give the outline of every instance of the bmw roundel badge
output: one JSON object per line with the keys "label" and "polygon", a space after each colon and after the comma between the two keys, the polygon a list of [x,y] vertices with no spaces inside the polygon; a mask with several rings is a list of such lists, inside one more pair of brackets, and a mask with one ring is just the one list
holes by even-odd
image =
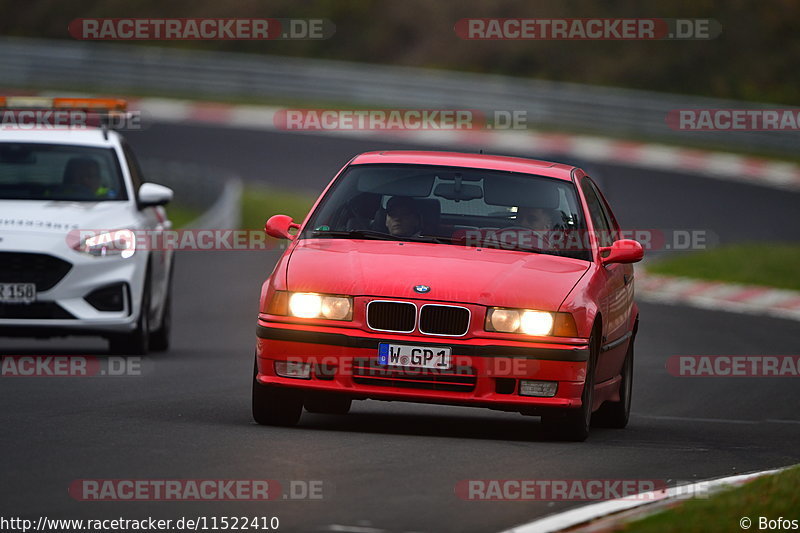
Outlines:
{"label": "bmw roundel badge", "polygon": [[416,285],[415,287],[414,285],[414,290],[418,293],[427,293],[431,290],[430,286],[424,285]]}

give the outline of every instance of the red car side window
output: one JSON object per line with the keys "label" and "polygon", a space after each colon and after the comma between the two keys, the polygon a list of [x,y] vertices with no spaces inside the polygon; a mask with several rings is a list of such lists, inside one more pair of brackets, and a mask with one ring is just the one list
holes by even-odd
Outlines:
{"label": "red car side window", "polygon": [[590,179],[586,176],[581,182],[581,187],[587,202],[589,213],[593,223],[594,229],[598,234],[599,244],[604,247],[609,246],[613,243],[613,238],[611,234],[611,230],[600,200],[596,192]]}

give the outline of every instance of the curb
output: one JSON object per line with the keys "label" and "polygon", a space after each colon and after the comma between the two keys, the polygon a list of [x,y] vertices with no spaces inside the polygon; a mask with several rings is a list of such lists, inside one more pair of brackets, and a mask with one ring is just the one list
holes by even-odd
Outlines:
{"label": "curb", "polygon": [[796,291],[759,286],[739,284],[651,274],[639,271],[637,275],[636,296],[643,301],[668,304],[681,304],[706,309],[752,314],[766,315],[795,320],[800,320],[800,291]]}
{"label": "curb", "polygon": [[[532,151],[578,158],[585,161],[599,163],[611,162],[642,168],[677,171],[719,179],[792,190],[800,190],[800,165],[778,160],[713,151],[674,147],[665,144],[609,139],[595,136],[529,131],[472,130],[342,131],[296,131],[292,133],[392,139],[425,144],[501,150],[506,152],[528,154]],[[266,106],[239,105],[155,98],[130,99],[131,107],[139,109],[159,121],[200,123],[272,131],[280,130],[274,122],[276,112],[285,108]]]}
{"label": "curb", "polygon": [[[683,498],[685,494],[696,494],[702,491],[710,495],[726,488],[738,486],[762,476],[776,473],[790,467],[786,467],[747,474],[731,476],[674,487],[664,490],[641,494],[635,497],[618,499],[600,502],[554,514],[504,531],[501,533],[553,533],[581,526],[587,526],[591,522],[616,515],[636,509],[635,515],[639,516],[644,515],[649,509],[662,508],[659,504],[676,502]],[[625,517],[629,519],[630,515],[626,513]]]}

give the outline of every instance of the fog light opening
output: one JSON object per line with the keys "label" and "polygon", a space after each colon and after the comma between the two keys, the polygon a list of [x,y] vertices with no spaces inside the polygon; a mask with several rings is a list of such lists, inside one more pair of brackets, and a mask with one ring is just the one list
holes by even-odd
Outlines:
{"label": "fog light opening", "polygon": [[552,397],[556,394],[558,382],[546,381],[540,381],[520,380],[519,394],[523,396],[546,397]]}
{"label": "fog light opening", "polygon": [[119,312],[125,310],[127,302],[127,297],[128,288],[126,283],[122,282],[109,285],[96,289],[83,298],[98,311],[109,312]]}
{"label": "fog light opening", "polygon": [[311,365],[307,363],[303,363],[286,361],[275,361],[274,368],[277,375],[282,377],[300,379],[310,379],[311,375]]}

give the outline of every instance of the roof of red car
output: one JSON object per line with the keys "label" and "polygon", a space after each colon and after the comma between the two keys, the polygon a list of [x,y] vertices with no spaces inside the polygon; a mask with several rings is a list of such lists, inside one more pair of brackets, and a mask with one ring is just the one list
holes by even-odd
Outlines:
{"label": "roof of red car", "polygon": [[471,168],[490,169],[532,174],[570,180],[572,171],[577,167],[568,165],[526,158],[469,153],[430,151],[398,151],[384,151],[366,152],[355,157],[350,164],[419,164]]}

